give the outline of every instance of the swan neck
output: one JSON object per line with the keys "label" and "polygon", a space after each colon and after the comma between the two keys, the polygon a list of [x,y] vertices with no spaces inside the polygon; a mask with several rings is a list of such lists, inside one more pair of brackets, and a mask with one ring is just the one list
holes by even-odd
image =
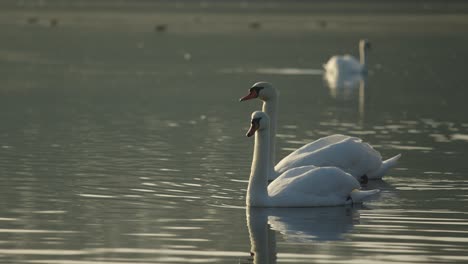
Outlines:
{"label": "swan neck", "polygon": [[269,154],[269,174],[268,172],[269,177],[274,177],[270,180],[274,179],[275,174],[274,167],[276,163],[276,135],[277,119],[278,103],[278,99],[275,95],[275,97],[271,98],[263,103],[262,111],[268,114],[270,118],[270,130],[269,135],[270,133],[269,139],[270,137],[269,143],[270,147]]}
{"label": "swan neck", "polygon": [[268,182],[267,177],[269,170],[269,154],[269,133],[268,129],[264,129],[256,132],[255,135],[255,141],[252,165],[248,188],[247,190],[246,203],[249,206],[255,206],[260,207],[267,206],[268,199],[267,182]]}
{"label": "swan neck", "polygon": [[361,45],[360,48],[359,52],[360,56],[360,62],[363,67],[363,69],[366,69],[367,65],[367,52],[365,47],[363,46],[365,45]]}

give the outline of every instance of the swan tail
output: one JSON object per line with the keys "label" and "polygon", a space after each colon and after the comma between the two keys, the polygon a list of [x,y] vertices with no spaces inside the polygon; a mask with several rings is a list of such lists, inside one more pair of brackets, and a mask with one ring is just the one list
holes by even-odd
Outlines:
{"label": "swan tail", "polygon": [[382,164],[379,169],[373,172],[367,174],[368,178],[371,179],[381,179],[390,169],[396,165],[401,156],[401,154],[399,154],[382,162]]}
{"label": "swan tail", "polygon": [[350,197],[353,203],[361,203],[369,197],[374,195],[380,192],[380,190],[379,189],[371,190],[365,190],[367,191],[355,189],[351,192]]}

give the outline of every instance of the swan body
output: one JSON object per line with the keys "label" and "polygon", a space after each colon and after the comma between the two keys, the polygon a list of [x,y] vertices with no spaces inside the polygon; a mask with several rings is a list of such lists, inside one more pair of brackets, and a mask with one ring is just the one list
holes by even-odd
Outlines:
{"label": "swan body", "polygon": [[274,168],[278,175],[293,168],[313,164],[320,167],[325,166],[335,166],[340,168],[349,173],[355,177],[365,175],[370,179],[381,179],[390,168],[393,167],[401,156],[400,154],[393,157],[387,160],[383,161],[380,153],[369,144],[356,137],[352,137],[339,134],[336,134],[322,138],[305,145],[291,153],[280,161]]}
{"label": "swan body", "polygon": [[340,97],[347,99],[350,97],[353,91],[358,90],[364,83],[364,87],[367,81],[365,76],[361,74],[337,74],[332,71],[325,71],[323,77],[324,81],[330,90],[330,94],[333,98],[337,99],[341,99]]}
{"label": "swan body", "polygon": [[379,170],[381,163],[381,155],[368,144],[362,142],[359,138],[348,137],[341,135],[332,135],[330,139],[342,139],[335,142],[329,142],[328,138],[320,139],[304,146],[291,153],[279,162],[275,167],[275,171],[279,174],[292,168],[312,164],[319,167],[328,166],[335,166],[343,169],[352,175],[365,175],[369,172]]}
{"label": "swan body", "polygon": [[359,45],[359,52],[360,58],[359,60],[354,57],[350,55],[346,55],[342,56],[336,55],[331,57],[326,64],[323,65],[326,74],[337,76],[346,75],[364,74],[367,70],[367,52],[370,48],[370,42],[367,40],[360,40]]}
{"label": "swan body", "polygon": [[[354,193],[363,192],[363,191],[358,191],[360,187],[360,183],[355,178],[336,167],[317,167],[307,169],[301,173],[295,170],[301,171],[301,167],[292,169],[293,173],[288,173],[282,174],[268,186],[268,193],[270,197],[270,202],[276,207],[304,207],[327,206],[334,206],[348,204],[354,202],[359,203],[363,199],[353,199]],[[374,195],[375,191],[364,191]]]}
{"label": "swan body", "polygon": [[335,55],[330,58],[327,63],[323,65],[324,68],[327,74],[337,75],[342,74],[359,74],[363,72],[364,70],[364,65],[361,64],[359,60],[358,60],[354,57],[350,55],[346,55],[342,56]]}
{"label": "swan body", "polygon": [[266,112],[271,119],[270,126],[270,166],[268,175],[270,181],[274,180],[283,173],[295,167],[310,165],[321,166],[335,166],[350,174],[356,178],[361,180],[364,175],[366,179],[381,179],[388,171],[392,167],[396,164],[401,155],[398,155],[383,161],[380,153],[367,143],[356,137],[352,137],[338,134],[325,137],[305,145],[291,153],[280,161],[274,167],[276,146],[275,141],[277,117],[278,92],[270,83],[264,82],[259,82],[254,84],[250,91],[249,95],[241,98],[242,101],[257,98],[263,100],[263,111]]}
{"label": "swan body", "polygon": [[298,167],[285,171],[269,185],[268,184],[270,142],[269,141],[269,118],[267,114],[261,111],[257,111],[252,114],[252,124],[247,135],[249,137],[255,134],[255,141],[254,152],[249,183],[247,191],[246,205],[256,207],[301,207],[334,206],[361,202],[369,196],[378,192],[378,190],[365,191],[359,190],[360,184],[354,177],[338,168],[334,167],[326,167],[306,166]]}

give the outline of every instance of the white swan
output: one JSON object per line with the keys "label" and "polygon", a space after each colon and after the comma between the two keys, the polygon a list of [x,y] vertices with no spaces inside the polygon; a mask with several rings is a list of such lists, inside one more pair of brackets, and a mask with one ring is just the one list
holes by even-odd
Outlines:
{"label": "white swan", "polygon": [[369,179],[381,179],[390,168],[394,166],[401,155],[399,154],[383,162],[380,153],[357,137],[352,137],[338,134],[325,137],[305,145],[291,153],[280,161],[274,166],[275,162],[277,113],[278,99],[279,95],[277,90],[268,82],[257,82],[250,89],[248,95],[239,100],[242,101],[257,98],[263,101],[263,105],[262,110],[268,114],[271,118],[270,129],[270,165],[269,180],[273,180],[282,173],[295,167],[310,165],[321,166],[336,166],[360,180],[365,182]]}
{"label": "white swan", "polygon": [[363,191],[359,190],[360,184],[354,177],[338,168],[334,167],[323,167],[307,166],[295,168],[284,172],[274,181],[269,186],[268,183],[270,141],[269,129],[270,123],[268,115],[262,111],[257,111],[252,114],[251,126],[247,134],[248,138],[255,134],[255,142],[253,158],[249,182],[247,190],[246,201],[247,206],[258,207],[300,207],[333,206],[355,203],[360,203],[365,198],[378,192],[378,190]]}
{"label": "white swan", "polygon": [[360,58],[359,60],[354,57],[350,55],[339,56],[337,55],[331,57],[326,64],[323,65],[326,74],[333,75],[337,75],[364,74],[367,70],[367,52],[371,46],[369,41],[365,39],[361,39],[359,43],[359,52]]}
{"label": "white swan", "polygon": [[360,88],[364,83],[364,87],[367,81],[366,77],[360,74],[348,75],[343,75],[339,76],[325,72],[323,77],[327,87],[329,88],[330,94],[334,99],[342,99],[347,100],[351,98],[354,92]]}

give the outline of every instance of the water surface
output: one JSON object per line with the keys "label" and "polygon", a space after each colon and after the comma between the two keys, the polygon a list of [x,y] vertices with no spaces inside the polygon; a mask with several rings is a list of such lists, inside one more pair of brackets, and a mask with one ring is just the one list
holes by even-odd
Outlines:
{"label": "water surface", "polygon": [[[442,7],[438,4],[422,7],[401,4],[391,9],[371,5],[361,12],[354,4],[333,8],[321,6],[327,11],[319,14],[310,10],[320,7],[299,2],[288,7],[255,3],[252,8],[231,3],[204,6],[191,4],[135,7],[106,6],[71,8],[61,6],[41,7],[5,5],[0,17],[0,121],[0,263],[251,263],[255,261],[262,263],[464,263],[468,258],[468,194],[466,151],[468,140],[465,61],[468,56],[467,18],[459,1]],[[249,124],[250,113],[260,107],[260,102],[237,102],[252,84],[260,80],[270,81],[281,91],[277,157],[282,157],[303,144],[334,132],[362,137],[387,157],[402,153],[401,163],[382,180],[369,183],[367,188],[380,188],[382,193],[362,206],[301,209],[246,209],[244,205],[253,145],[252,140],[244,136]],[[359,87],[345,91],[329,89],[321,74],[322,65],[332,54],[357,53],[357,41],[363,36],[371,40],[370,68],[363,94]],[[167,26],[165,33],[155,28],[162,24]]]}

